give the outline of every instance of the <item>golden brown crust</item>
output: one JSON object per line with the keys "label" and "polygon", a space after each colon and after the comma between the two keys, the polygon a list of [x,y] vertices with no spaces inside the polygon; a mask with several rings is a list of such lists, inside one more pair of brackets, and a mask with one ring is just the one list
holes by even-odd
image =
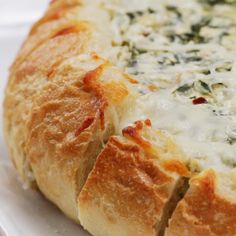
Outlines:
{"label": "golden brown crust", "polygon": [[191,182],[189,191],[184,198],[179,204],[172,217],[170,221],[170,225],[165,235],[168,236],[203,236],[231,236],[236,235],[236,201],[233,202],[226,198],[227,193],[221,192],[220,196],[216,190],[219,184],[217,179],[222,177],[217,176],[215,172],[210,170],[193,179]]}
{"label": "golden brown crust", "polygon": [[[101,148],[101,142],[98,131],[102,132],[99,125],[100,113],[101,105],[98,99],[87,93],[75,85],[64,85],[63,87],[50,85],[42,91],[42,97],[38,98],[41,100],[34,109],[28,124],[28,130],[26,150],[26,154],[31,166],[38,185],[42,192],[51,200],[55,203],[71,217],[76,220],[77,218],[77,211],[75,201],[77,193],[80,189],[86,175],[89,170],[86,170],[85,163],[89,161],[92,163]],[[78,130],[90,118],[94,119],[88,124],[78,134]],[[94,147],[93,152],[88,150]]]}
{"label": "golden brown crust", "polygon": [[[96,41],[96,48],[103,48],[103,43],[99,39],[99,30],[95,30],[96,26],[90,24],[90,23],[78,20],[77,15],[79,11],[77,8],[77,1],[71,1],[58,1],[53,3],[46,14],[53,14],[53,12],[63,8],[64,4],[74,7],[67,10],[65,15],[61,16],[61,18],[54,21],[44,22],[38,26],[37,30],[29,36],[22,48],[10,71],[10,75],[4,103],[4,117],[6,137],[8,141],[12,158],[22,177],[26,180],[31,179],[30,167],[27,161],[25,150],[26,135],[25,126],[32,110],[33,102],[40,94],[42,89],[50,82],[60,80],[77,80],[87,72],[86,69],[77,68],[67,61],[77,62],[78,56],[84,53],[89,55],[95,51],[94,41]],[[102,63],[94,56],[92,56],[90,64],[88,68],[94,69]]]}
{"label": "golden brown crust", "polygon": [[[72,5],[65,8],[55,9],[51,7],[45,15],[32,29],[32,31],[23,45],[14,63],[11,68],[11,71],[13,71],[23,63],[25,59],[29,59],[29,56],[42,45],[46,42],[55,37],[58,33],[64,29],[75,26],[80,25],[83,23],[77,19],[78,5],[74,4],[72,7]],[[46,20],[49,16],[50,15],[58,13],[60,16],[53,20]],[[59,14],[60,10],[64,12],[64,14]]]}
{"label": "golden brown crust", "polygon": [[[96,26],[86,21],[77,20],[77,16],[80,10],[77,6],[79,1],[57,1],[53,3],[43,19],[34,29],[29,36],[11,69],[4,104],[4,111],[5,131],[14,164],[25,181],[31,181],[35,179],[40,190],[51,200],[56,204],[70,217],[77,221],[77,206],[75,202],[78,193],[82,187],[97,155],[102,147],[102,143],[114,132],[114,112],[119,116],[119,108],[130,94],[126,87],[126,80],[124,76],[96,54],[97,50],[104,51],[110,44],[99,40],[102,34]],[[65,8],[64,4],[69,6],[65,15],[61,14],[59,18],[50,20],[49,16]],[[118,93],[113,95],[112,99],[108,99],[111,88]]]}
{"label": "golden brown crust", "polygon": [[34,34],[38,29],[40,26],[46,23],[56,21],[60,19],[66,17],[64,16],[69,15],[71,9],[79,5],[81,1],[79,0],[66,0],[68,1],[62,0],[64,1],[58,0],[54,0],[50,2],[50,8],[46,11],[44,15],[39,21],[34,24],[30,32],[30,35]]}
{"label": "golden brown crust", "polygon": [[[54,31],[50,26],[50,33],[44,34],[44,31],[39,33],[44,35],[43,39],[42,39],[36,35],[28,40],[15,62],[12,68],[12,71],[19,79],[27,76],[31,76],[35,73],[42,72],[46,77],[50,72],[51,68],[55,65],[57,65],[62,61],[67,58],[77,55],[83,52],[88,46],[87,42],[88,42],[91,36],[91,27],[85,22],[76,22],[70,21],[60,25],[58,22]],[[48,51],[51,53],[44,53]],[[74,28],[74,31],[70,30]],[[34,42],[31,44],[31,40]],[[45,30],[48,32],[48,29]],[[34,38],[38,38],[37,40]]]}
{"label": "golden brown crust", "polygon": [[[125,127],[122,131],[123,136],[134,142],[142,148],[148,153],[152,155],[156,156],[162,160],[158,160],[162,163],[162,165],[167,171],[174,172],[180,175],[181,176],[190,177],[191,174],[183,162],[179,161],[178,158],[179,155],[184,155],[176,146],[166,135],[159,133],[157,133],[151,134],[151,129],[152,125],[151,120],[147,119],[143,121],[137,121],[131,126]],[[152,138],[154,138],[158,140],[164,139],[164,144],[162,145],[157,149],[155,144],[151,142]],[[169,159],[167,159],[162,157],[164,153],[169,153],[173,156]],[[150,138],[149,135],[153,136],[155,137]],[[144,137],[147,136],[149,137]]]}
{"label": "golden brown crust", "polygon": [[[23,167],[25,162],[25,155],[23,150],[25,137],[24,125],[29,114],[32,104],[33,97],[37,97],[37,93],[40,93],[40,89],[46,85],[49,81],[48,75],[52,74],[52,70],[55,71],[55,65],[60,62],[61,62],[67,57],[78,54],[82,52],[80,38],[76,35],[69,35],[67,36],[57,37],[46,42],[38,48],[16,69],[12,70],[6,92],[5,103],[4,101],[5,113],[5,126],[7,135],[13,136],[15,137],[8,137],[7,140],[17,139],[16,143],[12,145],[11,149],[13,154],[15,148],[19,149],[12,155],[17,167],[23,177],[24,173]],[[51,53],[44,53],[48,51]],[[15,158],[14,156],[19,156]]]}
{"label": "golden brown crust", "polygon": [[[102,148],[102,143],[110,135],[114,132],[113,114],[109,112],[109,105],[119,105],[129,94],[128,90],[124,87],[116,86],[117,82],[111,79],[106,83],[101,81],[110,68],[106,63],[96,69],[85,74],[85,76],[76,80],[72,78],[67,80],[57,81],[50,83],[41,90],[41,94],[36,97],[32,108],[32,112],[27,124],[27,131],[26,156],[29,161],[38,185],[41,191],[52,201],[56,204],[70,217],[77,221],[77,210],[76,199],[97,156]],[[107,98],[107,84],[112,84],[118,95],[116,99],[112,100]],[[93,86],[86,81],[88,77],[94,82]],[[120,97],[120,91],[125,93]]]}
{"label": "golden brown crust", "polygon": [[111,137],[105,148],[99,156],[93,170],[90,174],[88,179],[79,197],[79,217],[83,226],[91,233],[96,236],[107,235],[137,236],[145,235],[147,236],[156,235],[156,229],[159,225],[162,218],[164,207],[170,197],[175,186],[178,181],[179,177],[168,173],[158,164],[158,161],[142,150],[139,145],[120,137]]}

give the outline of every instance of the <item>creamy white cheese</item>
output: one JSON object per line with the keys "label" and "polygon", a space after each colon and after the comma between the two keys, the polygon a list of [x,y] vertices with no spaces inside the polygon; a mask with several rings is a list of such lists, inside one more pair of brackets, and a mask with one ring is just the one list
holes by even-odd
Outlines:
{"label": "creamy white cheese", "polygon": [[199,171],[210,167],[223,171],[236,167],[236,13],[236,7],[233,1],[223,0],[219,1],[183,0],[174,1],[170,0],[126,0],[103,1],[103,7],[109,12],[111,19],[111,29],[113,33],[113,47],[116,52],[116,64],[138,81],[137,87],[140,94],[135,111],[127,112],[127,118],[121,123],[122,127],[136,120],[151,118],[154,128],[166,132],[173,137],[178,145],[182,148],[189,160],[189,166],[194,171]]}

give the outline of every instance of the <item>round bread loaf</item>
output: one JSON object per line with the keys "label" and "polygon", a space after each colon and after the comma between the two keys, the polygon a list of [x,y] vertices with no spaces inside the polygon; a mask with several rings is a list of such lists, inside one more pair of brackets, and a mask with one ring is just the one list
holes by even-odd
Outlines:
{"label": "round bread loaf", "polygon": [[94,236],[231,236],[236,235],[236,136],[235,132],[236,122],[236,66],[235,62],[236,48],[235,12],[236,8],[234,1],[223,1],[180,0],[176,2],[169,0],[53,0],[44,16],[33,26],[15,61],[11,67],[4,103],[4,127],[11,158],[23,181],[32,186],[36,186],[47,198],[55,204],[69,217],[80,224]]}

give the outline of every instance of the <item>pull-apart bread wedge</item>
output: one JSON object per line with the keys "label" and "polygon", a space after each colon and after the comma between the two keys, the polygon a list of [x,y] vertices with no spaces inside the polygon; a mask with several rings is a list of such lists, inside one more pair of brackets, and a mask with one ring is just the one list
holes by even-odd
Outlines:
{"label": "pull-apart bread wedge", "polygon": [[[138,121],[134,126],[124,129],[124,137],[112,136],[99,156],[93,170],[90,174],[84,187],[79,197],[79,218],[82,225],[94,235],[113,235],[115,236],[122,235],[126,236],[131,235],[163,235],[168,219],[174,208],[185,192],[187,187],[187,182],[184,176],[188,176],[188,171],[185,166],[174,159],[180,154],[171,146],[167,146],[159,141],[156,147],[152,144],[147,142],[142,135],[144,128],[147,135],[151,136],[149,129],[144,122]],[[167,148],[172,158],[168,160],[162,160],[162,152],[166,153]],[[133,136],[134,132],[137,135]]]}
{"label": "pull-apart bread wedge", "polygon": [[4,103],[4,120],[5,134],[12,160],[24,182],[37,188],[68,216],[79,223],[94,236],[236,236],[236,52],[236,1],[232,0],[141,0],[53,0],[43,17],[32,28],[16,59],[11,68]]}

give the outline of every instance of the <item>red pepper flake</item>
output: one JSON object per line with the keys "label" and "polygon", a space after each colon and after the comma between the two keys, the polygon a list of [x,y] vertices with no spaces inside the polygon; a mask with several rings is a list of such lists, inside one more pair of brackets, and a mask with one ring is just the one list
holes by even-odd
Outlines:
{"label": "red pepper flake", "polygon": [[145,122],[146,125],[150,127],[152,126],[151,120],[150,119],[146,119]]}
{"label": "red pepper flake", "polygon": [[146,37],[147,37],[151,34],[148,32],[143,32],[143,36]]}
{"label": "red pepper flake", "polygon": [[209,102],[203,97],[197,97],[199,98],[195,98],[192,102],[194,105],[205,104]]}

